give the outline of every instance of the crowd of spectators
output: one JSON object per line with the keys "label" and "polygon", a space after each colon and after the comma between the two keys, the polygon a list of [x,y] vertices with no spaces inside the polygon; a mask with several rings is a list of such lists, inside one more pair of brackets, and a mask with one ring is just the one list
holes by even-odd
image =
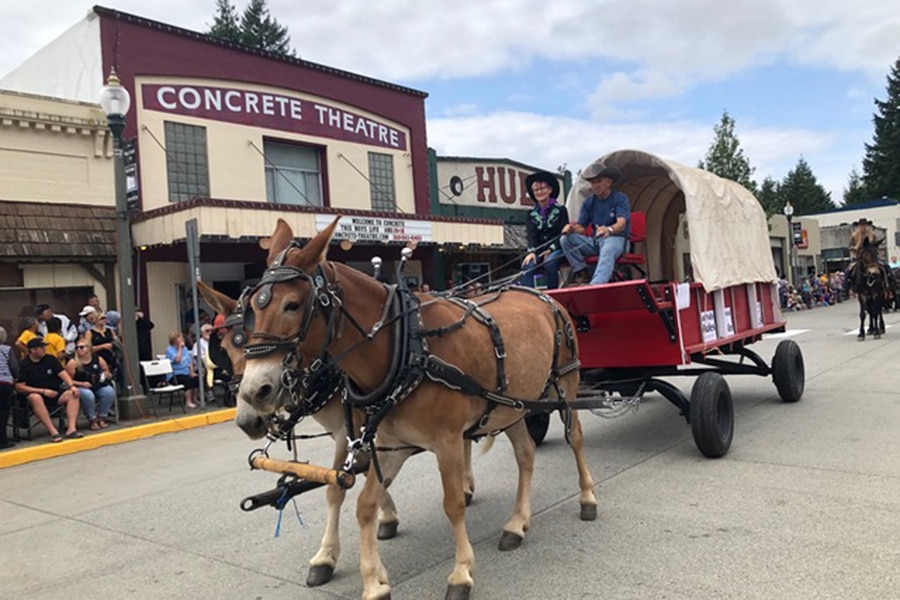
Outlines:
{"label": "crowd of spectators", "polygon": [[787,281],[783,276],[779,275],[779,295],[782,309],[797,311],[806,310],[821,306],[825,307],[842,302],[848,297],[845,284],[845,274],[840,271],[836,271],[829,275],[824,273],[812,274],[802,279],[796,287]]}

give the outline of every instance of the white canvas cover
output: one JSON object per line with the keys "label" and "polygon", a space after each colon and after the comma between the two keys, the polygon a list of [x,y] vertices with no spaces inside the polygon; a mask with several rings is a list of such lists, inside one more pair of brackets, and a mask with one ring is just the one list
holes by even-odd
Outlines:
{"label": "white canvas cover", "polygon": [[[694,280],[702,284],[707,292],[745,283],[778,281],[771,252],[767,219],[763,208],[750,191],[738,184],[698,168],[689,167],[637,150],[619,150],[603,156],[592,163],[618,167],[623,172],[623,179],[614,187],[628,195],[632,210],[645,211],[647,222],[647,255],[651,279],[671,277],[674,254],[675,233],[683,213],[690,239],[690,257]],[[589,182],[580,177],[576,177],[566,203],[571,218],[576,219],[584,200],[592,194]]]}

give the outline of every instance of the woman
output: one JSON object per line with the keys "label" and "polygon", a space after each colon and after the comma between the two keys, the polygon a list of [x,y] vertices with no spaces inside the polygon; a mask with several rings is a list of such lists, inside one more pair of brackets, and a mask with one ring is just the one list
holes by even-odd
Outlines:
{"label": "woman", "polygon": [[115,375],[118,369],[118,364],[115,358],[114,350],[114,346],[116,339],[113,330],[107,327],[107,318],[103,313],[99,314],[88,315],[88,318],[92,325],[90,332],[90,340],[93,354],[101,358],[105,361],[108,370]]}
{"label": "woman", "polygon": [[38,330],[39,324],[36,318],[28,316],[22,320],[21,333],[15,343],[17,351],[17,358],[21,359],[27,356],[27,343],[32,339],[39,336]]}
{"label": "woman", "polygon": [[18,375],[18,364],[12,348],[6,344],[8,335],[4,328],[0,326],[0,450],[12,447],[16,444],[7,438],[7,425],[15,397],[15,381]]}
{"label": "woman", "polygon": [[195,373],[192,358],[188,349],[185,344],[183,334],[177,330],[171,332],[169,336],[169,345],[166,350],[166,356],[172,364],[174,382],[185,387],[185,406],[192,409],[197,407],[195,401],[197,396],[199,383],[198,378]]}
{"label": "woman", "polygon": [[559,241],[563,228],[569,221],[567,209],[556,201],[560,191],[559,181],[552,173],[539,171],[525,178],[526,191],[535,203],[525,220],[529,247],[528,252],[522,263],[522,285],[535,288],[535,271],[539,268],[543,268],[547,289],[555,289],[559,287],[559,265],[564,256]]}
{"label": "woman", "polygon": [[[89,334],[85,334],[76,341],[75,357],[68,361],[66,369],[74,381],[75,386],[79,388],[79,394],[82,410],[89,422],[91,431],[107,428],[108,424],[109,413],[115,401],[116,395],[112,384],[112,375],[105,360],[101,356],[94,356]],[[99,414],[96,408],[99,401]]]}

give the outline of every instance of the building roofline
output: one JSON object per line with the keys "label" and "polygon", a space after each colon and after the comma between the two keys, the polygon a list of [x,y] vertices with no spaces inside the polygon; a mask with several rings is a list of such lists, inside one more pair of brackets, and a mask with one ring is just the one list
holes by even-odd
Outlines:
{"label": "building roofline", "polygon": [[[491,162],[498,162],[516,166],[533,171],[545,171],[545,169],[513,160],[508,158],[486,157],[472,157],[446,156],[436,155],[436,161],[450,161],[466,163]],[[552,171],[548,171],[562,179],[563,175]]]}
{"label": "building roofline", "polygon": [[813,217],[821,215],[826,215],[867,209],[884,207],[889,206],[900,205],[900,201],[885,197],[882,198],[862,203],[848,205],[844,205],[835,209],[802,215],[802,216]]}
{"label": "building roofline", "polygon": [[274,60],[360,82],[423,98],[428,98],[427,92],[421,91],[335,68],[293,57],[285,56],[271,52],[254,49],[244,45],[234,43],[205,34],[109,8],[95,5],[92,10],[99,16],[125,22],[147,28],[159,30],[202,42],[227,48],[248,54],[259,56],[270,60]]}

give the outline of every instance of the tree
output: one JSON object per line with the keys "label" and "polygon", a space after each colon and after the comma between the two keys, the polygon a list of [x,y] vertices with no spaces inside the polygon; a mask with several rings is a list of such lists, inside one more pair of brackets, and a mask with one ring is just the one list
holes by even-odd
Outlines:
{"label": "tree", "polygon": [[270,52],[287,56],[293,56],[294,52],[290,47],[290,38],[287,28],[279,23],[270,15],[266,0],[250,0],[241,17],[240,23],[241,33],[241,41],[244,45]]}
{"label": "tree", "polygon": [[855,166],[851,171],[848,180],[848,186],[843,191],[843,202],[845,206],[859,204],[871,200],[871,198],[865,190],[864,184],[862,179]]}
{"label": "tree", "polygon": [[877,112],[873,117],[875,132],[872,144],[866,144],[866,152],[863,161],[863,189],[868,200],[884,196],[897,197],[900,193],[900,59],[898,59],[887,78],[887,98],[883,101],[875,99]]}
{"label": "tree", "polygon": [[790,200],[795,210],[795,215],[800,216],[835,209],[836,206],[830,197],[830,193],[818,182],[807,162],[801,157],[794,169],[785,176],[778,189],[782,203]]}
{"label": "tree", "polygon": [[779,183],[768,175],[763,181],[756,195],[757,198],[768,216],[775,214],[781,213],[785,202],[780,195]]}
{"label": "tree", "polygon": [[241,43],[241,31],[237,13],[235,6],[228,0],[217,0],[216,5],[216,11],[213,22],[206,34],[231,42],[236,43]]}
{"label": "tree", "polygon": [[707,153],[704,161],[700,161],[699,168],[709,171],[721,177],[735,181],[756,194],[757,186],[752,177],[755,170],[750,164],[740,147],[740,143],[734,132],[735,121],[724,110],[720,123],[714,127],[715,138]]}

